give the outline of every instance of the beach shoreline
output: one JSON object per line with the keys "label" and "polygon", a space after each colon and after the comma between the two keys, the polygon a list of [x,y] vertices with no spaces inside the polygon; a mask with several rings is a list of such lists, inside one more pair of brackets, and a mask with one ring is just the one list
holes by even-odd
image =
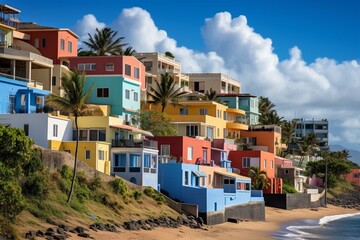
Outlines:
{"label": "beach shoreline", "polygon": [[[266,207],[266,220],[263,222],[244,221],[239,223],[226,223],[210,226],[205,226],[204,229],[191,229],[188,227],[183,226],[179,228],[158,228],[148,231],[143,230],[137,231],[130,231],[121,229],[116,233],[99,231],[97,232],[90,230],[88,232],[91,236],[98,240],[114,239],[137,240],[143,239],[152,240],[185,239],[240,239],[255,239],[257,240],[274,239],[272,234],[279,230],[287,223],[298,220],[305,219],[315,219],[320,220],[322,217],[350,213],[355,213],[359,212],[358,210],[338,207],[329,204],[327,208],[321,207],[315,211],[311,209],[302,209],[286,210],[269,207]],[[76,236],[72,236],[71,239],[83,239]]]}

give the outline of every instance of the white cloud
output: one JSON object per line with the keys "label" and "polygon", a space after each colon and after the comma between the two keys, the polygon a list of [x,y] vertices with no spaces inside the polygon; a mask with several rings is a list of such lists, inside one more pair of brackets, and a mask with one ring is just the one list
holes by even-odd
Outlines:
{"label": "white cloud", "polygon": [[98,21],[95,16],[91,14],[87,14],[80,20],[78,20],[74,27],[74,31],[78,34],[80,38],[79,41],[79,47],[83,47],[82,44],[82,42],[87,40],[88,38],[88,34],[93,34],[96,32],[96,28],[101,29],[105,27],[106,25],[107,24]]}
{"label": "white cloud", "polygon": [[329,135],[329,139],[331,142],[332,143],[340,143],[341,141],[341,137],[340,136],[336,136],[331,133]]}
{"label": "white cloud", "polygon": [[[168,36],[166,31],[158,28],[148,12],[143,9],[136,7],[122,10],[118,17],[111,23],[111,27],[119,32],[119,36],[125,36],[125,42],[129,42],[138,52],[144,52],[157,51],[162,52],[171,51],[181,63],[184,72],[222,72],[239,80],[242,85],[242,91],[269,97],[275,104],[280,115],[290,119],[294,117],[311,118],[326,118],[331,122],[344,122],[329,130],[332,132],[332,142],[354,143],[359,141],[360,137],[360,109],[360,100],[359,96],[360,82],[360,63],[355,60],[346,61],[339,63],[332,59],[326,58],[318,58],[312,63],[307,63],[303,60],[300,48],[296,46],[290,49],[288,59],[280,61],[272,46],[272,40],[262,36],[249,26],[245,15],[233,18],[229,12],[218,13],[211,18],[205,19],[205,24],[201,29],[201,33],[208,52],[199,52],[184,46],[179,46],[176,40]],[[78,21],[75,30],[80,36],[86,36],[87,31],[105,25],[97,20],[93,15],[86,15],[82,20]]]}

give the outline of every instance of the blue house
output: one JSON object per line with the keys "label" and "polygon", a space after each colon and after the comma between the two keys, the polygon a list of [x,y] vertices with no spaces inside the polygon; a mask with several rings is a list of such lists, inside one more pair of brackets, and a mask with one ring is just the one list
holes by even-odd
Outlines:
{"label": "blue house", "polygon": [[[251,190],[251,179],[228,171],[224,168],[198,165],[188,164],[182,164],[174,162],[164,164],[159,163],[159,182],[161,190],[171,198],[182,203],[193,204],[198,205],[198,212],[208,224],[214,224],[224,222],[230,215],[226,213],[226,209],[232,207],[246,207],[246,205],[253,203],[260,203],[259,208],[264,208],[264,201],[261,190]],[[240,218],[243,216],[237,216]]]}
{"label": "blue house", "polygon": [[28,83],[21,81],[8,78],[0,76],[0,90],[1,88],[0,97],[0,114],[13,113],[29,113],[42,112],[46,96],[50,94],[50,91],[34,88],[28,87]]}
{"label": "blue house", "polygon": [[259,108],[259,101],[258,97],[250,94],[218,94],[218,96],[223,102],[227,104],[228,107],[238,109],[244,110],[246,112],[246,116],[241,116],[236,120],[244,124],[251,125],[257,125],[259,122],[259,115],[260,117]]}

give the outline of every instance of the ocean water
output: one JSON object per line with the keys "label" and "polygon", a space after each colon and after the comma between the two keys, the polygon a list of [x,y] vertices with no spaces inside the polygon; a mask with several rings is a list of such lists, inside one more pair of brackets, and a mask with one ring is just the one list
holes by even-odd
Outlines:
{"label": "ocean water", "polygon": [[285,226],[279,231],[272,234],[272,238],[281,240],[288,239],[315,239],[338,240],[360,240],[360,213],[353,214],[344,214],[340,215],[328,216],[324,217],[319,220],[300,220],[289,223]]}

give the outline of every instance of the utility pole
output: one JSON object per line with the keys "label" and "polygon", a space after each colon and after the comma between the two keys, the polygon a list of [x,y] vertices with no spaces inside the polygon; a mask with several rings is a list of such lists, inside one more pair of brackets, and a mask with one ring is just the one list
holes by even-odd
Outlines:
{"label": "utility pole", "polygon": [[325,207],[327,207],[327,181],[328,175],[327,177],[328,173],[328,161],[325,157]]}

